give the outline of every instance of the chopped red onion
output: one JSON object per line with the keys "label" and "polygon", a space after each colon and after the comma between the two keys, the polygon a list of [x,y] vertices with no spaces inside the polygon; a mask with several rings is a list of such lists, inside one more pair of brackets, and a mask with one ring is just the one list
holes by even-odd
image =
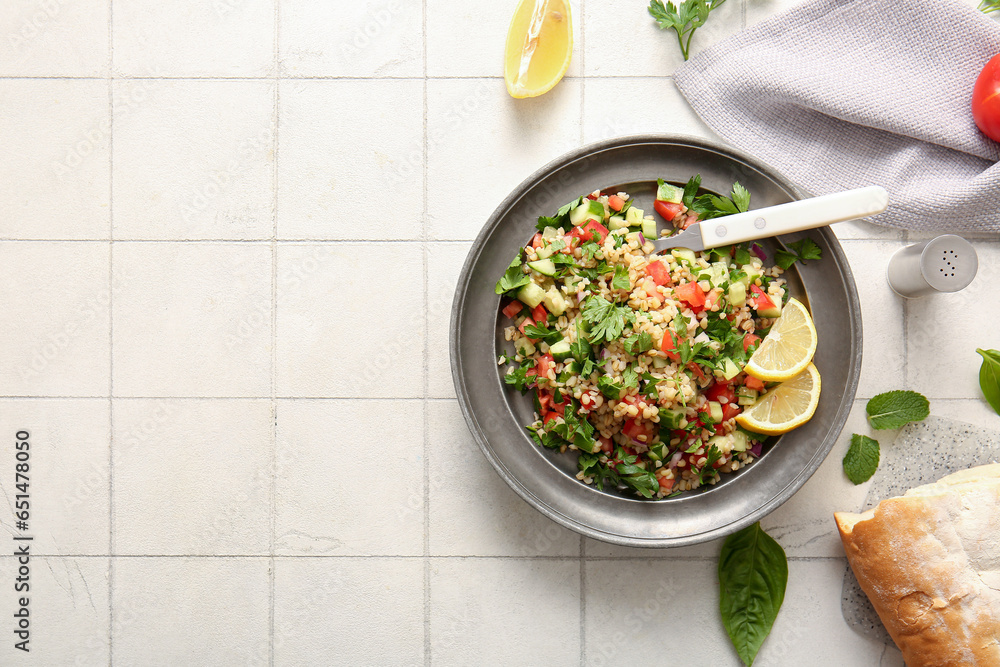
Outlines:
{"label": "chopped red onion", "polygon": [[751,245],[750,250],[756,257],[762,261],[766,261],[766,254],[761,246],[756,243]]}
{"label": "chopped red onion", "polygon": [[762,443],[756,442],[748,451],[755,457],[760,457],[762,450]]}
{"label": "chopped red onion", "polygon": [[646,240],[641,232],[640,231],[638,236],[639,244],[643,246],[646,242]]}

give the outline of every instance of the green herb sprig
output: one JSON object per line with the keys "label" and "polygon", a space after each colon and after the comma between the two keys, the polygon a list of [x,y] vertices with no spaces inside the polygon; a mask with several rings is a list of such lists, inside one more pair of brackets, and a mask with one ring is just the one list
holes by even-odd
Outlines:
{"label": "green herb sprig", "polygon": [[[866,409],[871,427],[876,430],[897,429],[909,423],[924,420],[929,414],[929,401],[918,392],[898,390],[878,394],[867,402]],[[843,460],[845,475],[856,485],[866,482],[874,475],[880,462],[880,443],[875,439],[859,434],[852,434],[851,444]]]}
{"label": "green herb sprig", "polygon": [[711,11],[724,4],[725,0],[685,0],[676,5],[672,2],[665,3],[661,0],[651,0],[648,9],[649,14],[653,17],[660,28],[666,30],[671,29],[676,32],[679,44],[684,60],[689,58],[691,38],[697,29],[705,24]]}

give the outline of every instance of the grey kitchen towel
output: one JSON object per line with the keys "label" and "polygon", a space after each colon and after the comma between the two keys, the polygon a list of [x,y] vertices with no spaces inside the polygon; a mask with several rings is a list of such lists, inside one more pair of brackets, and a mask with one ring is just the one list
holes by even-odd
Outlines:
{"label": "grey kitchen towel", "polygon": [[1000,232],[1000,146],[979,132],[971,116],[971,92],[978,74],[989,59],[1000,52],[1000,24],[972,8],[952,0],[814,0],[805,3],[716,44],[679,67],[675,82],[699,116],[727,141],[763,160],[805,189],[817,195],[867,185],[883,185],[890,193],[890,208],[870,221],[906,230]]}

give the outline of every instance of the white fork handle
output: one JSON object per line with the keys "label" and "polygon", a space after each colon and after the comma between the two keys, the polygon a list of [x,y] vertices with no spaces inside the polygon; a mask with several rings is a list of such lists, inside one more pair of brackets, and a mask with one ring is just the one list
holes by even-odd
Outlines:
{"label": "white fork handle", "polygon": [[862,188],[806,199],[700,222],[701,235],[706,249],[736,243],[816,228],[835,223],[877,214],[885,210],[888,204],[888,192],[880,186],[871,186]]}

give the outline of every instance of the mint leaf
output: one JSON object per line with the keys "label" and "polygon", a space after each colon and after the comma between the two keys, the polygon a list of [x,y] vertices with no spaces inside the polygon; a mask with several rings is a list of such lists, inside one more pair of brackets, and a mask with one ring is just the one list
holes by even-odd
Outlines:
{"label": "mint leaf", "polygon": [[924,396],[916,392],[899,390],[882,393],[872,398],[867,404],[866,409],[872,428],[877,430],[888,429],[898,429],[908,423],[925,419],[929,414],[929,402]]}
{"label": "mint leaf", "polygon": [[986,350],[980,349],[975,350],[984,358],[981,366],[979,379],[981,388],[986,399],[996,412],[1000,415],[1000,351],[993,349]]}
{"label": "mint leaf", "polygon": [[856,485],[863,483],[870,479],[878,467],[880,459],[880,447],[878,441],[863,435],[852,434],[850,447],[843,460],[844,471],[848,478]]}
{"label": "mint leaf", "polygon": [[723,545],[718,566],[718,576],[720,588],[720,610],[724,626],[741,660],[749,667],[771,630],[784,598],[788,575],[787,559],[781,546],[762,529],[757,522],[728,537]]}

